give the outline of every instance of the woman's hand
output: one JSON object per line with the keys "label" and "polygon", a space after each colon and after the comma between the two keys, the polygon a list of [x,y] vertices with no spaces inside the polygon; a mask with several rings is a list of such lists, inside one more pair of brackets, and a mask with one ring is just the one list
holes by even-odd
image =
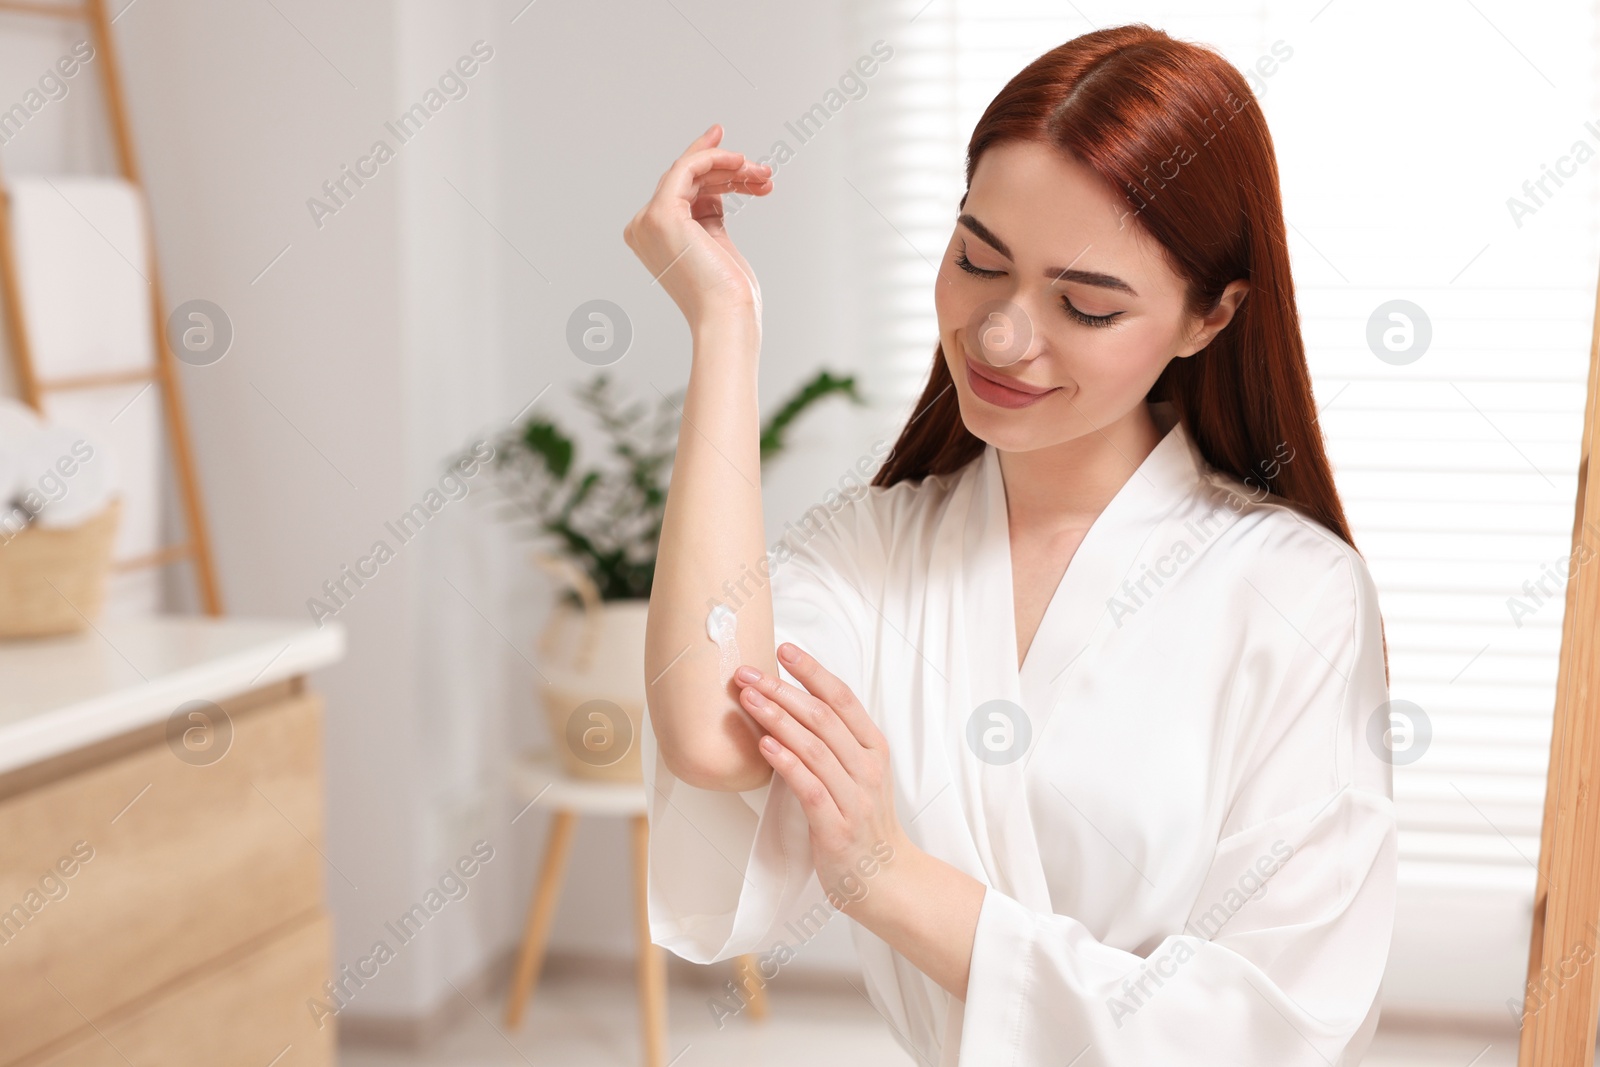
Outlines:
{"label": "woman's hand", "polygon": [[757,747],[799,800],[807,817],[814,864],[829,901],[889,945],[958,999],[966,1000],[976,928],[987,890],[984,883],[913,845],[895,814],[887,741],[850,689],[808,655],[786,642],[777,649],[780,660],[804,687],[803,691],[745,666],[734,675],[741,688],[741,705],[768,734]]}
{"label": "woman's hand", "polygon": [[724,226],[723,195],[734,191],[759,196],[772,192],[771,166],[749,162],[743,154],[717,147],[724,131],[716,123],[693,142],[662,176],[652,198],[623,229],[625,242],[678,305],[693,328],[721,314],[753,314],[759,320],[761,293],[752,269],[733,244]]}
{"label": "woman's hand", "polygon": [[845,911],[871,893],[871,880],[898,857],[908,860],[915,850],[895,814],[887,740],[850,689],[809,655],[785,642],[777,651],[784,664],[805,687],[802,691],[746,665],[735,673],[742,705],[767,734],[757,747],[799,800],[809,822],[813,859],[820,881],[835,906]]}

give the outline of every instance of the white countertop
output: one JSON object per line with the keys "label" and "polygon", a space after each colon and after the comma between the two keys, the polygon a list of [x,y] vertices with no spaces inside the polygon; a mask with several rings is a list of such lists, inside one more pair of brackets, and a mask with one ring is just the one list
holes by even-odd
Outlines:
{"label": "white countertop", "polygon": [[342,625],[194,616],[159,616],[98,622],[95,629],[67,637],[0,642],[0,774],[167,718],[181,705],[192,700],[218,700],[331,664],[343,656],[345,635]]}

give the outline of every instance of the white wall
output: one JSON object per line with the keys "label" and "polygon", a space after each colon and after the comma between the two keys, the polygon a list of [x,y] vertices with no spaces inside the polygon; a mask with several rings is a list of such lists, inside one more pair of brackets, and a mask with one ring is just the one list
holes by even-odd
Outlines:
{"label": "white wall", "polygon": [[[419,421],[414,396],[435,387],[415,367],[427,311],[413,310],[422,281],[416,245],[433,237],[410,217],[408,191],[447,130],[483,102],[470,96],[445,110],[319,229],[305,205],[325,181],[366,152],[404,99],[424,88],[406,43],[405,12],[376,1],[338,5],[219,5],[177,1],[132,7],[118,25],[171,301],[203,296],[222,306],[235,323],[235,348],[217,365],[187,369],[184,376],[228,610],[235,614],[308,618],[306,600],[384,535],[383,522],[405,510],[436,477],[436,458],[421,455],[441,434],[466,435],[461,393],[440,395],[437,420]],[[369,950],[383,923],[419,898],[440,867],[423,831],[433,791],[450,753],[428,745],[432,723],[463,712],[430,704],[433,655],[417,653],[428,632],[420,586],[448,530],[430,528],[354,596],[337,617],[349,629],[350,656],[316,682],[327,698],[328,890],[336,927],[335,961],[348,964]],[[430,928],[357,995],[352,1013],[404,1013],[434,999],[440,987],[441,938]],[[474,322],[482,309],[445,290],[436,305]],[[439,66],[472,40],[466,24],[439,43]],[[492,354],[476,344],[468,354],[492,367]],[[479,375],[459,377],[464,393]]]}
{"label": "white wall", "polygon": [[[689,368],[688,334],[675,308],[623,245],[621,230],[674,156],[713,120],[725,123],[728,145],[763,155],[868,45],[832,6],[810,11],[716,2],[565,5],[469,2],[209,4],[196,0],[141,0],[116,22],[171,304],[200,296],[222,306],[237,334],[227,358],[183,376],[229,613],[307,619],[307,601],[439,479],[443,456],[501,424],[549,384],[538,409],[581,431],[567,388],[592,372],[565,349],[565,319],[580,301],[605,296],[629,311],[636,340],[614,374],[643,401],[682,388]],[[504,763],[513,748],[546,741],[529,660],[550,592],[479,493],[449,507],[337,613],[350,635],[348,659],[315,680],[327,699],[327,879],[340,963],[351,963],[480,835],[498,850],[466,901],[451,907],[355,997],[350,1015],[422,1015],[515,938],[546,828],[535,812],[512,826]],[[843,161],[849,131],[836,122],[780,170],[776,195],[743,210],[732,228],[761,277],[767,307],[762,399],[767,411],[821,365],[848,373],[859,361],[844,221],[852,198]],[[581,831],[551,947],[632,956],[633,936],[622,825],[597,821]],[[894,420],[835,406],[801,425],[790,454],[768,467],[769,535],[811,506]],[[479,39],[494,49],[460,100],[452,100],[319,227],[306,202],[387,134],[384,128]],[[5,160],[26,170],[109,169],[92,120],[61,123]],[[794,966],[849,965],[848,932],[837,923]],[[32,43],[42,71],[58,41]],[[3,51],[6,73],[32,68]]]}

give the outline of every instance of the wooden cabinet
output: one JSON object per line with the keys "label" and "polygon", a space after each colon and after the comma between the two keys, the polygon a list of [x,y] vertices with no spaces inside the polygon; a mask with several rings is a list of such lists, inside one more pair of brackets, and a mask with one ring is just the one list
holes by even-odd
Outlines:
{"label": "wooden cabinet", "polygon": [[297,676],[218,701],[232,726],[232,741],[222,757],[203,764],[179,758],[164,720],[0,775],[0,1065],[95,1065],[149,1067],[205,1067],[331,1064],[335,1061],[335,1019],[317,1019],[310,1002],[325,999],[332,938],[324,907],[321,703]]}

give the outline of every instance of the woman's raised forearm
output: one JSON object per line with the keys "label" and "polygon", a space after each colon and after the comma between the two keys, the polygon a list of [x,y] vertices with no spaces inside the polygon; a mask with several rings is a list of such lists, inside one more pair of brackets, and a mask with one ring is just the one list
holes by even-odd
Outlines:
{"label": "woman's raised forearm", "polygon": [[624,229],[624,240],[684,313],[693,337],[693,358],[665,509],[648,615],[644,671],[649,718],[668,770],[692,786],[741,791],[765,784],[772,770],[755,747],[759,731],[740,706],[730,678],[743,661],[776,673],[771,601],[760,563],[765,556],[760,480],[758,383],[761,301],[755,275],[725,229],[722,196],[735,191],[761,197],[772,191],[771,168],[719,147],[721,127],[715,124],[692,143],[662,177],[653,196]]}
{"label": "woman's raised forearm", "polygon": [[[771,597],[758,564],[765,554],[759,447],[758,366],[760,327],[755,313],[718,315],[694,328],[694,355],[665,511],[647,624],[646,651],[647,695],[658,744],[670,770],[691,784],[716,789],[750,789],[765,783],[772,770],[755,748],[758,732],[739,704],[730,673],[742,662],[776,674]],[[732,623],[716,642],[711,635],[728,616],[719,611],[707,629],[711,610],[720,604],[731,613]]]}

